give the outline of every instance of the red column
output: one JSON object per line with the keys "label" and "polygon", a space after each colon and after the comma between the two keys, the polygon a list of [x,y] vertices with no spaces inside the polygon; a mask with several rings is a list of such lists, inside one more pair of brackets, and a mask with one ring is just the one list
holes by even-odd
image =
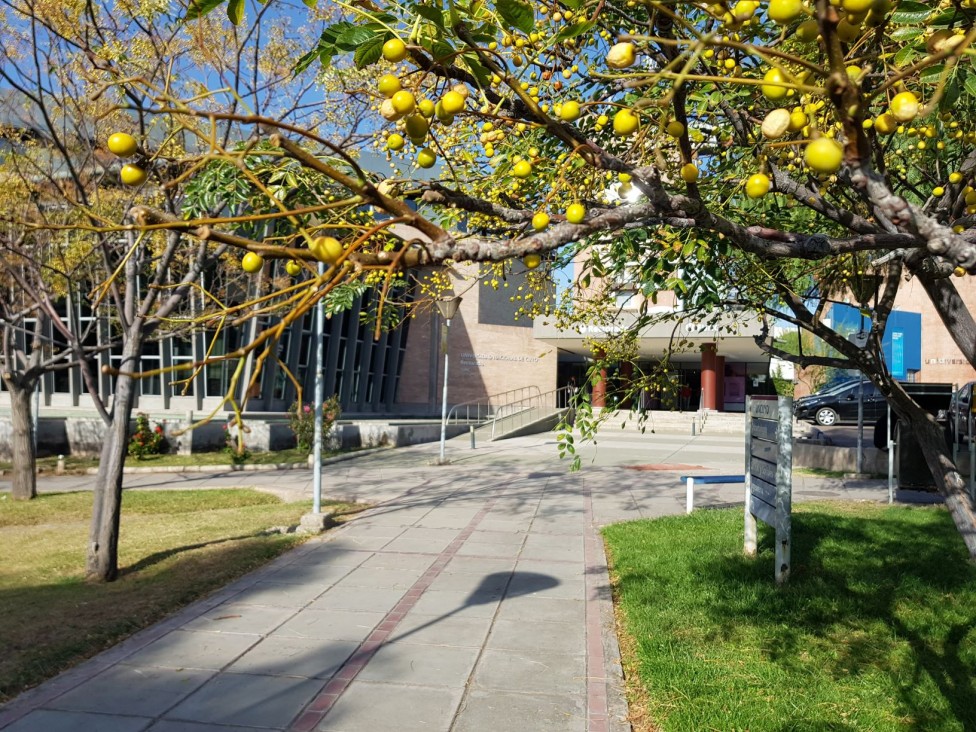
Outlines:
{"label": "red column", "polygon": [[[606,368],[601,368],[592,379],[591,388],[591,406],[595,408],[602,408],[606,406],[607,374]],[[597,359],[603,359],[604,355],[603,351],[599,351],[595,354]]]}
{"label": "red column", "polygon": [[[619,387],[626,390],[630,388],[633,377],[634,364],[629,361],[625,361],[620,364],[619,373],[621,377]],[[634,403],[639,403],[635,395],[632,400],[630,397],[619,405],[620,408],[629,408]]]}
{"label": "red column", "polygon": [[701,346],[702,351],[701,364],[701,380],[702,394],[701,407],[704,409],[716,410],[716,351],[717,347],[715,343],[706,343]]}
{"label": "red column", "polygon": [[725,360],[725,356],[716,355],[715,360],[716,386],[716,408],[720,411],[724,411],[724,382]]}

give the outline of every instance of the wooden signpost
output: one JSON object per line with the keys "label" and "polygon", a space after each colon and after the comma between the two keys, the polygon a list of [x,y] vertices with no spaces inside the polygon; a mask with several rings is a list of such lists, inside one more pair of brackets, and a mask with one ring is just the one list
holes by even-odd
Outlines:
{"label": "wooden signpost", "polygon": [[783,584],[789,578],[792,537],[791,525],[792,461],[792,422],[793,400],[787,397],[765,396],[753,396],[746,399],[745,529],[744,536],[744,553],[754,557],[757,552],[757,518],[775,528],[775,580]]}

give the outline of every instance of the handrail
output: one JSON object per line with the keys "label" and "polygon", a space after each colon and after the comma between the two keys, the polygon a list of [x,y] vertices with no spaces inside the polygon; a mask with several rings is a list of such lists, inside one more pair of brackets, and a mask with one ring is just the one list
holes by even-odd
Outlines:
{"label": "handrail", "polygon": [[[484,423],[491,419],[498,409],[525,398],[541,395],[541,389],[536,385],[520,387],[484,397],[454,405],[448,414],[446,420],[446,424],[477,423]],[[517,397],[514,401],[511,397]]]}
{"label": "handrail", "polygon": [[555,410],[570,407],[577,388],[570,386],[564,386],[553,390],[528,397],[501,406],[496,412],[492,420],[491,439],[494,439],[498,422],[503,419],[517,418],[513,429],[517,429],[534,420],[530,419],[536,409],[544,409]]}

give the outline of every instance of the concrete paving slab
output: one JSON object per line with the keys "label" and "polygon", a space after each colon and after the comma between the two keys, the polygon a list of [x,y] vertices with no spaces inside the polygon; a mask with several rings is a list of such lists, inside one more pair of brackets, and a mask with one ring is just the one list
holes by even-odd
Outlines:
{"label": "concrete paving slab", "polygon": [[389,553],[380,551],[376,553],[367,560],[360,566],[364,568],[397,569],[417,569],[425,572],[430,566],[433,560],[430,555]]}
{"label": "concrete paving slab", "polygon": [[99,713],[116,708],[120,691],[124,689],[125,701],[125,711],[131,715],[150,718],[158,716],[184,699],[212,677],[216,671],[187,669],[140,668],[131,666],[118,665],[107,670],[55,699],[49,707],[65,711],[79,711]]}
{"label": "concrete paving slab", "polygon": [[424,615],[436,615],[459,614],[466,617],[493,617],[502,593],[490,593],[478,595],[461,591],[437,591],[427,590],[419,599],[413,608],[412,613]]}
{"label": "concrete paving slab", "polygon": [[387,644],[380,648],[357,678],[364,681],[391,682],[437,687],[464,688],[469,676],[481,651],[480,647],[463,647],[439,645]]}
{"label": "concrete paving slab", "polygon": [[482,575],[492,574],[500,572],[510,572],[516,564],[515,558],[490,558],[459,556],[455,556],[448,563],[443,572],[448,573],[468,573]]}
{"label": "concrete paving slab", "polygon": [[574,654],[554,653],[539,650],[521,651],[486,649],[480,659],[472,681],[473,688],[512,691],[523,693],[540,693],[565,695],[569,697],[584,696],[586,692],[586,659],[583,653]]}
{"label": "concrete paving slab", "polygon": [[511,621],[519,623],[549,622],[560,623],[573,623],[582,626],[585,620],[585,602],[581,599],[563,599],[523,595],[521,596],[506,596],[502,601],[496,617],[498,621]]}
{"label": "concrete paving slab", "polygon": [[[449,732],[455,711],[461,701],[462,689],[435,688],[360,681],[356,681],[347,690],[316,729],[321,732],[377,732],[394,729],[398,732]],[[480,732],[493,729],[501,730],[505,727],[481,727]]]}
{"label": "concrete paving slab", "polygon": [[435,645],[482,648],[492,621],[491,617],[478,617],[451,615],[426,615],[410,612],[399,624],[387,642],[418,645]]}
{"label": "concrete paving slab", "polygon": [[124,659],[123,663],[132,666],[154,666],[179,669],[188,668],[218,670],[229,664],[261,639],[259,635],[203,632],[199,631],[175,630]]}
{"label": "concrete paving slab", "polygon": [[585,701],[580,696],[532,694],[475,689],[468,694],[451,732],[485,732],[489,730],[517,730],[521,732],[585,732],[586,724]]}
{"label": "concrete paving slab", "polygon": [[459,549],[458,554],[464,556],[492,557],[501,558],[514,558],[519,555],[521,548],[521,543],[515,544],[505,544],[468,541]]}
{"label": "concrete paving slab", "polygon": [[486,649],[500,649],[524,652],[535,651],[568,654],[581,653],[585,646],[586,635],[584,626],[567,623],[548,622],[538,619],[533,622],[517,620],[496,620],[486,642]]}
{"label": "concrete paving slab", "polygon": [[207,724],[175,720],[163,720],[152,725],[146,732],[254,732],[254,727],[245,727]]}
{"label": "concrete paving slab", "polygon": [[388,611],[402,598],[404,591],[396,589],[376,589],[364,587],[344,587],[340,589],[336,585],[308,606],[311,610],[341,610],[374,613],[384,613]]}
{"label": "concrete paving slab", "polygon": [[268,633],[292,617],[297,610],[289,607],[273,607],[233,602],[224,604],[184,625],[184,629],[222,633],[241,633],[259,635]]}
{"label": "concrete paving slab", "polygon": [[268,581],[269,582],[258,582],[235,595],[233,599],[234,603],[298,609],[306,605],[323,593],[331,585],[323,586],[316,584],[291,584]]}
{"label": "concrete paving slab", "polygon": [[227,670],[233,673],[292,676],[325,679],[332,677],[359,646],[359,640],[340,640],[272,635],[264,639],[229,666]]}
{"label": "concrete paving slab", "polygon": [[386,568],[368,568],[360,567],[353,570],[335,585],[339,591],[352,587],[405,590],[410,588],[424,572],[426,568],[422,569]]}
{"label": "concrete paving slab", "polygon": [[309,607],[279,627],[271,636],[362,642],[384,617],[384,612],[369,612],[349,610],[317,609]]}
{"label": "concrete paving slab", "polygon": [[154,720],[150,718],[109,714],[98,714],[40,709],[32,712],[10,726],[5,728],[5,732],[82,732],[144,732]]}
{"label": "concrete paving slab", "polygon": [[165,718],[208,723],[283,729],[322,686],[321,680],[276,676],[224,673],[210,681],[188,698],[166,714]]}

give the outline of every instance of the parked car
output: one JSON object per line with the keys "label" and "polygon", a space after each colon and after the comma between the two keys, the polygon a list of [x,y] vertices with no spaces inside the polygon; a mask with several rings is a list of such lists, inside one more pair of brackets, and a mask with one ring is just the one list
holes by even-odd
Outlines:
{"label": "parked car", "polygon": [[[812,421],[821,426],[829,426],[845,422],[856,422],[858,417],[858,398],[859,382],[855,380],[809,396],[797,399],[794,405],[794,415],[796,419]],[[886,400],[873,383],[866,380],[863,383],[863,413],[865,422],[873,422],[886,413]]]}
{"label": "parked car", "polygon": [[948,410],[948,428],[950,443],[968,444],[969,428],[969,416],[972,405],[972,395],[976,382],[969,382],[953,393]]}

